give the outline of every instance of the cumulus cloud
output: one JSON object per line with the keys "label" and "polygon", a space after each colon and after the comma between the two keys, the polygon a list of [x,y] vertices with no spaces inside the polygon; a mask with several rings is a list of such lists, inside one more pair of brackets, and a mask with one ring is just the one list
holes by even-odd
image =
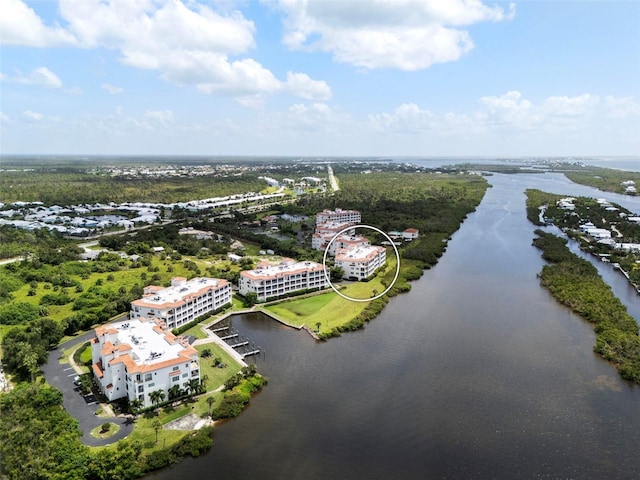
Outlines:
{"label": "cumulus cloud", "polygon": [[331,52],[336,61],[368,69],[389,68],[411,71],[426,69],[434,64],[455,61],[473,48],[473,43],[467,31],[460,27],[484,21],[500,21],[513,18],[516,9],[512,3],[507,11],[497,6],[487,7],[479,0],[379,0],[363,2],[330,2],[322,0],[282,0],[278,5],[286,16],[284,23],[285,31],[283,42],[292,49]]}
{"label": "cumulus cloud", "polygon": [[575,97],[559,96],[550,97],[545,100],[542,106],[543,110],[551,115],[562,116],[582,116],[587,114],[592,111],[592,107],[598,104],[600,100],[598,96],[588,94],[584,94]]}
{"label": "cumulus cloud", "polygon": [[[324,99],[328,88],[324,83],[307,78],[306,82],[299,80],[292,85],[277,79],[271,71],[252,58],[231,59],[232,56],[246,55],[255,45],[255,25],[238,11],[221,4],[225,12],[216,12],[209,6],[181,0],[148,1],[60,0],[60,11],[69,31],[83,48],[107,48],[119,50],[121,62],[132,67],[157,71],[166,80],[175,84],[195,86],[200,92],[236,97],[240,103],[254,106],[262,102],[262,97],[280,91],[286,91],[305,98]],[[111,93],[115,90],[103,87]]]}
{"label": "cumulus cloud", "polygon": [[[436,114],[413,103],[406,103],[399,106],[393,111],[371,114],[367,117],[369,128],[382,132],[413,133],[428,132],[442,134],[475,134],[493,132],[502,134],[529,131],[556,133],[584,130],[589,123],[603,116],[603,106],[599,96],[587,93],[575,96],[551,96],[538,103],[526,99],[521,92],[513,90],[497,96],[484,96],[479,99],[480,108],[472,112]],[[628,115],[634,112],[640,115],[640,105],[636,104],[632,98],[618,99],[611,97],[605,97],[605,111]]]}
{"label": "cumulus cloud", "polygon": [[403,103],[391,113],[386,113],[370,114],[368,118],[370,125],[375,129],[381,131],[394,131],[415,132],[432,129],[435,124],[436,116],[428,110],[422,109],[414,103]]}
{"label": "cumulus cloud", "polygon": [[50,47],[76,44],[77,40],[72,34],[58,25],[46,26],[34,11],[21,0],[0,0],[0,33],[0,45],[14,45],[36,47]]}
{"label": "cumulus cloud", "polygon": [[36,112],[29,110],[27,110],[23,112],[22,116],[28,120],[35,121],[37,122],[40,121],[45,117],[42,113]]}
{"label": "cumulus cloud", "polygon": [[0,78],[4,81],[29,85],[34,85],[49,88],[58,88],[62,87],[62,82],[58,76],[47,68],[45,67],[40,67],[35,69],[27,75],[22,75],[19,71],[16,76],[11,77],[0,73]]}
{"label": "cumulus cloud", "polygon": [[299,73],[287,72],[287,79],[285,88],[297,96],[311,100],[327,100],[331,98],[331,90],[326,82],[313,80],[307,75],[303,73]]}
{"label": "cumulus cloud", "polygon": [[108,83],[103,83],[101,86],[102,89],[113,95],[121,94],[124,90],[123,88],[112,85]]}
{"label": "cumulus cloud", "polygon": [[523,98],[519,91],[509,91],[501,96],[485,96],[480,99],[480,103],[487,108],[480,114],[486,123],[493,126],[514,126],[520,128],[529,128],[532,124],[540,122],[533,108],[531,102]]}
{"label": "cumulus cloud", "polygon": [[10,123],[11,121],[10,117],[4,113],[2,112],[0,112],[0,123]]}

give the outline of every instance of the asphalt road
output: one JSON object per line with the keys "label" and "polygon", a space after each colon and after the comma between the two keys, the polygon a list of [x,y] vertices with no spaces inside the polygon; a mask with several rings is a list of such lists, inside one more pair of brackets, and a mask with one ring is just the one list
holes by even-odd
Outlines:
{"label": "asphalt road", "polygon": [[[61,355],[62,348],[78,343],[84,343],[94,336],[93,330],[66,342],[50,352],[48,362],[41,369],[48,383],[57,387],[63,392],[63,406],[71,415],[79,421],[79,428],[82,433],[81,442],[89,446],[101,446],[111,444],[129,435],[133,429],[133,424],[127,417],[106,417],[96,415],[97,410],[101,407],[92,396],[85,398],[74,384],[74,378],[77,374],[69,363],[60,363],[59,359]],[[111,422],[120,425],[120,430],[110,438],[100,439],[92,437],[90,433],[94,428],[107,422]]]}

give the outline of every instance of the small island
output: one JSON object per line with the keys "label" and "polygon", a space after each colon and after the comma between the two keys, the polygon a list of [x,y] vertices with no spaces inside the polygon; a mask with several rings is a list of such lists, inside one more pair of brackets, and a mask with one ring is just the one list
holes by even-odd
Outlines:
{"label": "small island", "polygon": [[[640,341],[638,324],[615,295],[590,262],[572,253],[567,246],[568,240],[542,230],[537,230],[533,244],[542,250],[542,256],[550,264],[544,266],[540,275],[540,282],[557,300],[594,325],[596,340],[594,351],[613,364],[624,379],[640,384]],[[620,207],[605,201],[586,198],[563,197],[536,190],[527,190],[527,211],[529,219],[537,225],[552,224],[560,226],[568,236],[577,240],[582,248],[604,261],[614,263],[630,280],[630,274],[620,266],[620,261],[631,265],[630,271],[635,276],[636,259],[640,248],[625,241],[625,236],[640,233],[640,228],[631,213]]]}

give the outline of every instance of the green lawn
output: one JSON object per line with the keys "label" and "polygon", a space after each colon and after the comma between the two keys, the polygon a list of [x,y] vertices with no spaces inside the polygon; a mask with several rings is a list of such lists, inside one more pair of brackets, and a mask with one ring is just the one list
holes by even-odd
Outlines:
{"label": "green lawn", "polygon": [[[320,332],[329,331],[333,328],[347,323],[363,311],[368,303],[348,300],[331,291],[332,292],[300,299],[295,299],[264,307],[265,310],[272,313],[293,325],[298,326],[305,325],[314,330],[318,329],[316,324],[320,323]],[[340,292],[353,299],[367,299],[383,292],[385,288],[381,281],[384,277],[389,284],[395,275],[397,260],[395,255],[392,253],[388,255],[386,269],[373,279],[368,282],[343,282],[344,287]],[[416,262],[409,262],[413,265]]]}
{"label": "green lawn", "polygon": [[[281,317],[289,323],[296,326],[306,325],[315,331],[319,322],[321,332],[330,330],[334,327],[345,324],[363,311],[368,302],[355,302],[344,298],[333,292],[325,294],[281,303],[264,307],[267,311],[272,312]],[[370,297],[373,289],[372,282],[367,283],[353,283],[342,291],[347,295],[357,297],[364,292],[368,292]]]}
{"label": "green lawn", "polygon": [[[206,375],[208,378],[206,385],[207,391],[214,390],[223,384],[229,378],[240,371],[242,367],[233,357],[215,343],[202,344],[195,347],[201,355],[204,349],[210,349],[212,354],[210,358],[203,358],[200,354],[200,373],[202,378]],[[223,363],[228,366],[225,368],[212,367],[215,357],[219,357]]]}

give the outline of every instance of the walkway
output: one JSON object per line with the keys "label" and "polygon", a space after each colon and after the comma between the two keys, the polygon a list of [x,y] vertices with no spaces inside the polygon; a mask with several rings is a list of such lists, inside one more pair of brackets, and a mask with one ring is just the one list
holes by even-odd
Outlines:
{"label": "walkway", "polygon": [[327,167],[328,175],[331,186],[331,187],[334,192],[339,191],[339,185],[338,185],[336,177],[335,177],[331,166],[329,164]]}

